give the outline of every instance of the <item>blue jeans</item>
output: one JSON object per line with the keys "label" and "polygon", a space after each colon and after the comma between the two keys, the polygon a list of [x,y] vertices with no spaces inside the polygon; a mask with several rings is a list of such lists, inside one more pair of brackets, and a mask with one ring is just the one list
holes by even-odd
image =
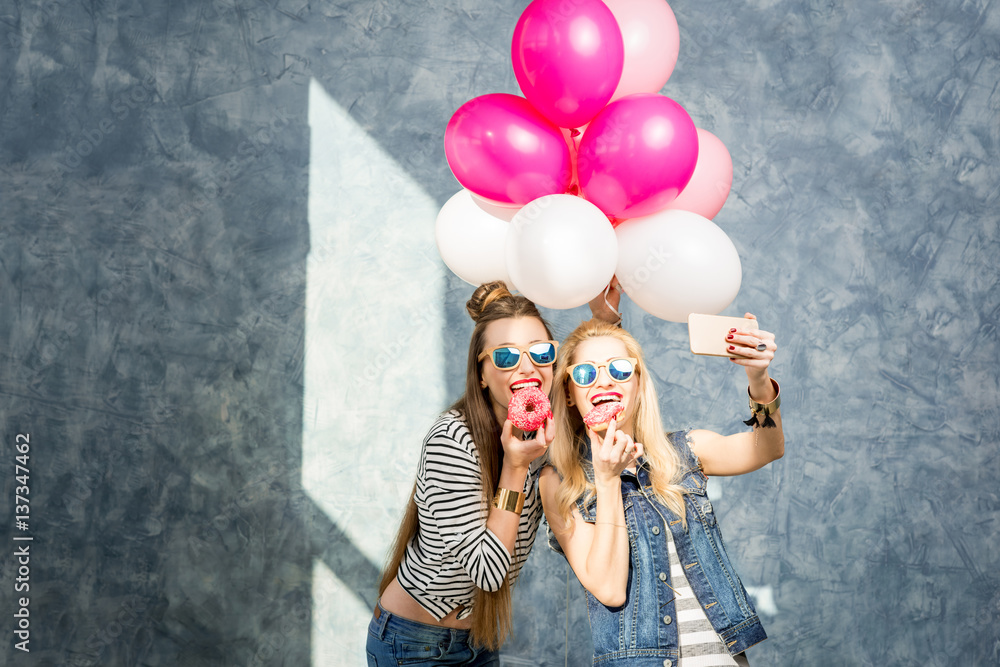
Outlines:
{"label": "blue jeans", "polygon": [[389,613],[379,603],[369,625],[366,648],[369,667],[387,667],[401,665],[430,665],[434,666],[449,665],[458,665],[470,667],[499,667],[499,653],[470,645],[469,631],[452,629],[429,625],[406,619]]}

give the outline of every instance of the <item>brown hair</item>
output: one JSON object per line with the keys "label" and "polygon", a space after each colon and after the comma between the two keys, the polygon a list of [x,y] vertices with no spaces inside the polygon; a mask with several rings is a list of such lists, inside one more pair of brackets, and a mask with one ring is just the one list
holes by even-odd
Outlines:
{"label": "brown hair", "polygon": [[[485,334],[487,326],[494,321],[529,317],[538,318],[551,339],[551,332],[535,305],[525,297],[511,294],[502,280],[478,286],[465,306],[475,325],[470,341],[464,394],[450,408],[460,412],[468,427],[477,448],[483,483],[483,497],[488,507],[496,493],[503,460],[503,449],[500,437],[501,428],[492,409],[488,389],[480,386],[481,362],[477,360],[485,345]],[[493,592],[477,588],[473,603],[470,638],[474,644],[497,651],[511,630],[511,593],[509,579],[505,578],[500,588]],[[379,596],[395,577],[408,545],[418,528],[418,515],[415,500],[416,484],[413,490],[379,585]]]}
{"label": "brown hair", "polygon": [[642,442],[645,456],[650,465],[650,479],[655,495],[687,525],[683,499],[684,488],[678,484],[681,475],[679,455],[667,440],[663,427],[655,386],[646,370],[641,347],[631,334],[615,325],[593,319],[579,325],[560,346],[559,355],[553,379],[553,410],[556,427],[556,436],[549,449],[550,460],[562,478],[557,494],[557,511],[564,521],[568,521],[576,500],[582,496],[588,497],[596,492],[594,484],[588,481],[581,464],[583,455],[578,439],[584,431],[582,418],[577,409],[568,405],[567,398],[570,365],[581,361],[575,358],[578,346],[585,340],[595,338],[611,338],[619,340],[624,344],[628,355],[638,360],[637,370],[633,381],[638,383],[633,406],[631,429],[635,441]]}

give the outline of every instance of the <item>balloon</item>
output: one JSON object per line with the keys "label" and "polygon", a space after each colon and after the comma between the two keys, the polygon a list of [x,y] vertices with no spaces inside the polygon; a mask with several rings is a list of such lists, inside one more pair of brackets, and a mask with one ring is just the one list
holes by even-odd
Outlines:
{"label": "balloon", "polygon": [[566,194],[579,195],[579,182],[576,168],[577,162],[577,156],[579,145],[583,132],[582,128],[562,128],[562,133],[566,142],[570,152],[571,174],[570,184],[566,190]]}
{"label": "balloon", "polygon": [[443,261],[454,273],[467,282],[478,285],[495,280],[503,280],[509,284],[504,249],[510,219],[516,214],[516,209],[504,209],[485,202],[468,191],[463,189],[451,197],[441,209],[436,219],[435,236],[438,249]]}
{"label": "balloon", "polygon": [[611,103],[592,120],[582,138],[577,155],[577,171],[582,194],[610,217],[619,218],[641,217],[662,209],[680,193],[689,181],[696,165],[698,153],[697,131],[692,120],[683,108],[670,98],[655,94],[634,94]]}
{"label": "balloon", "polygon": [[611,99],[613,101],[634,93],[658,93],[672,74],[679,55],[679,30],[673,11],[664,0],[603,0],[614,15],[622,33],[624,48],[624,59],[621,79]]}
{"label": "balloon", "polygon": [[498,203],[522,205],[547,194],[564,193],[569,184],[572,173],[569,150],[559,128],[542,116],[526,99],[514,95],[495,93],[477,97],[464,104],[453,114],[446,128],[444,142],[447,161],[457,179],[464,187],[481,196]]}
{"label": "balloon", "polygon": [[667,210],[643,217],[624,221],[615,230],[618,241],[618,262],[616,274],[624,290],[637,305],[654,316],[674,322],[686,322],[689,313],[717,314],[731,304],[739,290],[741,282],[741,263],[735,247],[725,232],[710,220],[689,211]]}
{"label": "balloon", "polygon": [[506,243],[506,266],[512,283],[522,294],[537,304],[550,308],[567,309],[585,304],[602,292],[614,274],[618,256],[616,236],[606,217],[593,204],[573,195],[557,194],[539,198],[522,208],[511,221]]}
{"label": "balloon", "polygon": [[470,197],[477,206],[483,211],[496,218],[502,219],[506,222],[510,222],[513,217],[522,206],[518,204],[513,204],[499,203],[485,198],[468,191]]}
{"label": "balloon", "polygon": [[722,141],[708,131],[698,128],[698,153],[697,162],[691,179],[675,200],[667,204],[666,208],[691,211],[709,219],[714,218],[722,208],[730,192],[733,178],[733,168],[731,156]]}
{"label": "balloon", "polygon": [[540,112],[561,127],[577,127],[587,122],[607,104],[619,83],[624,57],[622,34],[613,14],[601,0],[533,0],[522,13],[515,27],[511,50],[511,57],[515,75],[522,93]]}

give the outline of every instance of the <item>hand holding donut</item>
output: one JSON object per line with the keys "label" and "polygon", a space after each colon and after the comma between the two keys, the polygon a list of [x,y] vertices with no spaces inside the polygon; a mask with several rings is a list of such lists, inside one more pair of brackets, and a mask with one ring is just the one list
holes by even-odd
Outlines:
{"label": "hand holding donut", "polygon": [[608,425],[607,429],[603,436],[592,429],[587,428],[591,440],[592,460],[596,478],[600,481],[608,482],[617,480],[621,472],[636,462],[639,457],[643,455],[643,447],[641,443],[634,442],[631,437],[621,431],[617,430],[617,420],[613,418]]}
{"label": "hand holding donut", "polygon": [[505,420],[501,434],[501,441],[504,451],[505,463],[509,462],[512,466],[527,468],[530,463],[546,452],[549,444],[553,441],[555,434],[555,424],[551,418],[546,418],[543,426],[535,431],[534,436],[523,440],[524,433],[515,434],[515,428],[510,419]]}

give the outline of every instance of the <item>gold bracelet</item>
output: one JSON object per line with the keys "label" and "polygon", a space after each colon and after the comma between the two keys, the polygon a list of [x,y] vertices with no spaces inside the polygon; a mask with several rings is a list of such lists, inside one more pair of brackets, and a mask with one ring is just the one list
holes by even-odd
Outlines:
{"label": "gold bracelet", "polygon": [[[771,402],[764,404],[755,401],[750,394],[750,390],[748,386],[749,407],[752,413],[751,418],[745,421],[748,426],[752,426],[758,424],[763,427],[776,427],[774,420],[770,417],[779,409],[781,403],[780,388],[778,384],[774,379],[769,379],[776,393],[775,397]],[[764,417],[763,423],[759,423],[758,417],[762,413]]]}
{"label": "gold bracelet", "polygon": [[619,527],[623,527],[627,528],[627,524],[620,524],[613,522],[601,522],[595,521],[595,525],[610,525]]}
{"label": "gold bracelet", "polygon": [[493,501],[493,506],[500,509],[520,514],[523,508],[525,497],[523,493],[503,488],[498,488]]}

